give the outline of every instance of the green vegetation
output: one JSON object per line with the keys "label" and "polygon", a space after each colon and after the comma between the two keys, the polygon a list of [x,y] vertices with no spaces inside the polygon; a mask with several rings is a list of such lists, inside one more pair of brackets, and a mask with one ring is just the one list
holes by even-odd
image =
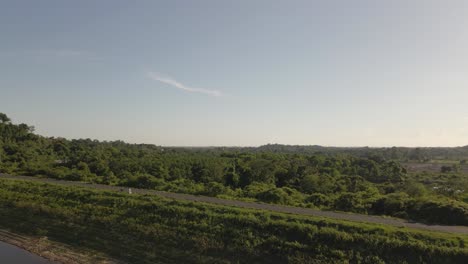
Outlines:
{"label": "green vegetation", "polygon": [[[57,179],[81,181],[213,196],[235,199],[247,199],[270,203],[371,214],[395,216],[430,223],[468,225],[468,178],[461,168],[467,160],[441,167],[437,172],[409,172],[400,164],[401,156],[427,158],[443,153],[461,156],[464,148],[446,149],[419,149],[391,148],[385,149],[303,147],[269,145],[257,148],[167,148],[142,144],[127,144],[121,141],[103,142],[88,139],[72,140],[61,138],[46,138],[33,133],[33,128],[25,124],[15,125],[5,114],[0,114],[0,173],[49,177]],[[322,154],[312,152],[313,148],[318,148]],[[393,152],[396,159],[389,158]]]}
{"label": "green vegetation", "polygon": [[296,146],[286,145],[270,144],[258,148],[257,151],[261,151],[284,153],[320,154],[330,154],[334,155],[339,154],[346,154],[361,157],[377,157],[385,159],[404,161],[432,162],[443,163],[458,163],[463,160],[468,160],[468,146],[458,147],[419,147],[415,148],[405,147],[378,148],[360,147],[333,147],[311,146]]}
{"label": "green vegetation", "polygon": [[398,228],[306,217],[213,205],[169,200],[154,196],[130,195],[49,184],[0,179],[0,227],[10,229],[15,232],[47,236],[51,239],[72,245],[101,251],[120,259],[135,263],[349,263],[465,263],[468,258],[467,236],[402,229]]}

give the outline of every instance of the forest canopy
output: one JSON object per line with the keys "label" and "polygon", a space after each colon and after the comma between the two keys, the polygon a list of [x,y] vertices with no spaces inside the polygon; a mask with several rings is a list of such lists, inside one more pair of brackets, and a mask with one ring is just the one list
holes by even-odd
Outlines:
{"label": "forest canopy", "polygon": [[422,174],[408,173],[401,161],[407,159],[422,159],[433,156],[443,155],[462,157],[466,148],[436,149],[383,148],[379,149],[357,148],[335,148],[270,145],[254,148],[194,148],[164,147],[147,144],[130,144],[120,141],[104,142],[88,139],[72,139],[44,137],[34,133],[34,128],[26,124],[14,124],[6,114],[0,114],[0,173],[54,178],[64,180],[80,181],[212,196],[332,210],[348,211],[369,214],[389,215],[433,223],[468,225],[468,197],[465,192],[468,188],[467,180],[460,171],[448,170],[440,173]]}

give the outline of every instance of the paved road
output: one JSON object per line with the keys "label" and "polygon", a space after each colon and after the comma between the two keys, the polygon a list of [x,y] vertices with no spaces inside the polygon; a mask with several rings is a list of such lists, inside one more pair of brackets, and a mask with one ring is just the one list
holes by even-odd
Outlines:
{"label": "paved road", "polygon": [[[428,225],[420,223],[409,222],[403,219],[387,218],[376,216],[337,212],[316,210],[307,208],[294,207],[277,205],[260,203],[229,200],[211,197],[184,194],[142,189],[132,188],[132,193],[156,195],[167,198],[215,204],[254,209],[267,210],[275,212],[287,213],[310,216],[316,216],[349,221],[360,222],[374,223],[394,226],[444,232],[460,234],[468,234],[468,227],[462,226]],[[0,174],[0,178],[41,182],[72,186],[76,186],[122,192],[122,187],[112,186],[97,184],[91,184],[79,182],[63,181],[45,178],[39,178],[24,176],[13,176],[4,174]]]}
{"label": "paved road", "polygon": [[33,254],[27,251],[12,245],[0,241],[0,249],[1,263],[8,264],[22,263],[23,264],[47,264],[51,262],[39,256]]}

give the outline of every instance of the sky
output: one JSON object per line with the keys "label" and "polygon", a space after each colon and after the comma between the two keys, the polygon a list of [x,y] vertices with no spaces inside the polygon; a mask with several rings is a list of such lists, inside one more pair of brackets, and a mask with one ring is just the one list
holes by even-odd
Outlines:
{"label": "sky", "polygon": [[6,113],[16,123],[26,123],[35,127],[37,133],[46,136],[108,140],[122,140],[132,143],[147,143],[166,146],[257,146],[269,143],[336,146],[468,146],[468,1],[396,0],[389,1],[361,0],[296,1],[262,0],[176,0],[166,1],[80,0],[0,1],[0,112]]}

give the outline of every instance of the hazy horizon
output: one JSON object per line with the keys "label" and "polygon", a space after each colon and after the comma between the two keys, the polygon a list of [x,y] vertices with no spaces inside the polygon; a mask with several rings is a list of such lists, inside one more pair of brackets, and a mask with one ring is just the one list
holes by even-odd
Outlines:
{"label": "hazy horizon", "polygon": [[468,108],[465,101],[468,96],[468,30],[468,1],[393,1],[389,2],[363,1],[207,1],[81,1],[77,2],[20,0],[3,3],[0,12],[0,32],[3,37],[0,43],[0,112],[4,112],[16,122],[35,126],[37,133],[46,137],[85,138],[104,140],[122,140],[130,143],[188,147],[219,146],[259,146],[268,144],[311,145],[346,147],[451,147],[468,145]]}
{"label": "hazy horizon", "polygon": [[[353,145],[332,145],[310,144],[294,144],[271,142],[260,145],[164,145],[145,142],[132,142],[123,140],[118,138],[114,139],[102,138],[104,139],[94,138],[85,138],[81,137],[75,138],[68,138],[70,137],[44,135],[40,134],[40,135],[45,137],[62,138],[69,140],[86,140],[86,139],[110,142],[117,141],[122,141],[126,143],[133,144],[154,145],[159,147],[176,148],[236,148],[255,148],[270,145],[296,146],[307,147],[311,147],[338,148],[376,148],[374,149],[383,148],[391,148],[395,147],[400,148],[447,148],[468,147],[468,145],[450,146],[415,146],[391,145],[385,146]],[[12,120],[13,123],[18,124],[23,122],[16,122],[16,120]],[[38,134],[35,126],[33,126],[34,130],[34,133]]]}

